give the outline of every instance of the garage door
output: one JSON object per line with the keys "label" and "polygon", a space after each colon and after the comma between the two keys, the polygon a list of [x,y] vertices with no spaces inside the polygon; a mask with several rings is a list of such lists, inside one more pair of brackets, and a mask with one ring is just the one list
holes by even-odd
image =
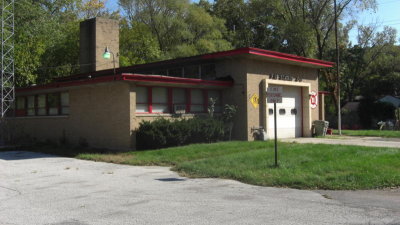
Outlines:
{"label": "garage door", "polygon": [[[300,137],[302,134],[302,116],[301,93],[301,87],[286,86],[282,86],[283,88],[282,99],[282,103],[277,103],[277,134],[278,138],[287,138]],[[267,103],[268,123],[268,128],[267,133],[269,138],[274,138],[274,103]],[[269,86],[274,86],[273,84]]]}

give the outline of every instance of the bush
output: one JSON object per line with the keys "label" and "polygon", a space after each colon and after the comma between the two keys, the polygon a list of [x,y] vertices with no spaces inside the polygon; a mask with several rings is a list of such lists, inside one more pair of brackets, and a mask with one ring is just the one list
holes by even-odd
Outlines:
{"label": "bush", "polygon": [[153,122],[145,121],[141,122],[136,134],[137,150],[163,148],[168,147],[185,145],[195,143],[209,143],[224,140],[225,136],[225,127],[223,122],[219,120],[210,117],[204,118],[195,117],[190,119],[181,119],[169,120],[162,118],[157,119]]}

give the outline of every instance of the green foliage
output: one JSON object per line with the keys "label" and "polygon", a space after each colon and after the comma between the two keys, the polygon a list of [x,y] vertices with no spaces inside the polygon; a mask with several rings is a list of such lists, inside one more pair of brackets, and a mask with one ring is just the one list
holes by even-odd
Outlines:
{"label": "green foliage", "polygon": [[237,106],[233,105],[226,104],[224,107],[224,108],[222,116],[222,120],[226,122],[232,122],[237,112]]}
{"label": "green foliage", "polygon": [[121,24],[120,33],[120,66],[127,66],[152,62],[160,58],[161,54],[158,43],[154,36],[152,34],[150,30],[145,24],[136,22],[129,26],[127,20],[122,20]]}
{"label": "green foliage", "polygon": [[373,100],[366,98],[361,101],[358,110],[359,114],[360,122],[363,128],[376,128],[377,124],[377,122],[381,121],[385,121],[389,119],[394,119],[395,115],[394,113],[395,109],[395,108],[392,104],[384,102],[374,102]]}
{"label": "green foliage", "polygon": [[[135,29],[135,26],[143,26],[140,28],[146,30],[145,34],[150,37],[151,42],[150,46],[157,47],[161,54],[158,59],[165,59],[189,56],[218,51],[231,49],[230,43],[223,38],[226,29],[224,25],[224,21],[207,13],[206,10],[200,7],[195,4],[191,4],[187,1],[175,0],[152,0],[148,1],[136,0],[120,0],[119,2],[129,21],[128,29]],[[153,40],[157,42],[157,44],[153,43]]]}
{"label": "green foliage", "polygon": [[104,1],[98,0],[62,0],[58,1],[50,0],[34,1],[26,0],[22,0],[15,3],[15,33],[14,37],[15,49],[16,86],[25,86],[33,84],[41,84],[49,82],[55,77],[66,76],[77,73],[79,69],[79,22],[88,16],[97,15],[116,18],[118,16],[104,9]]}
{"label": "green foliage", "polygon": [[223,140],[225,135],[224,125],[222,121],[211,118],[200,118],[196,117],[189,119],[183,119],[169,120],[162,118],[157,119],[154,121],[142,121],[136,133],[137,148],[140,150],[147,149],[153,149],[184,145],[195,143],[209,143]]}

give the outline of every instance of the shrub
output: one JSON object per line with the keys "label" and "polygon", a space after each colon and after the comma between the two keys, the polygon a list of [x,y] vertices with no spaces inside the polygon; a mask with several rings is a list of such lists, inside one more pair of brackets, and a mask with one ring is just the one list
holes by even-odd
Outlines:
{"label": "shrub", "polygon": [[142,121],[136,133],[137,147],[138,150],[163,148],[167,147],[178,146],[195,143],[209,143],[224,140],[225,134],[224,123],[221,121],[210,117],[204,118],[197,117],[189,119],[179,119],[169,120],[162,118],[157,119],[151,122],[147,121]]}

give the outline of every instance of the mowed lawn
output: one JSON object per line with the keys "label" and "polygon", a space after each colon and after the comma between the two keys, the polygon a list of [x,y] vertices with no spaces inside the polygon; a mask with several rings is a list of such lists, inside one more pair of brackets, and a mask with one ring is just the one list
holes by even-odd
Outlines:
{"label": "mowed lawn", "polygon": [[274,168],[274,147],[273,142],[242,142],[234,141],[209,144],[200,144],[157,150],[143,151],[115,154],[80,154],[76,157],[82,159],[136,165],[149,165],[172,166],[172,169],[183,175],[191,177],[208,177],[232,179],[255,185],[298,188],[299,189],[370,189],[400,186],[400,149],[352,146],[313,144],[279,143],[279,168]]}
{"label": "mowed lawn", "polygon": [[[400,138],[400,131],[398,130],[342,130],[342,134],[344,135],[353,136],[374,136],[378,137],[395,138]],[[338,134],[338,130],[336,130],[335,129],[334,134]]]}

